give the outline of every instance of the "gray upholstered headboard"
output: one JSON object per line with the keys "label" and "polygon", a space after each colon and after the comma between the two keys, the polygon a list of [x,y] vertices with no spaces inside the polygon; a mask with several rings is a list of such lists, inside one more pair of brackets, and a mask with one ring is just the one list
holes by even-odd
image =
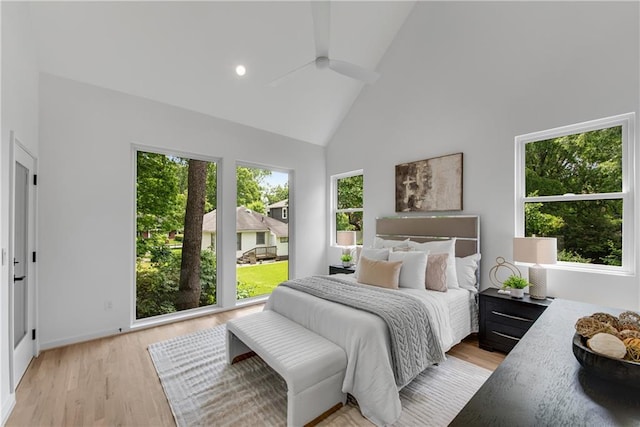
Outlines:
{"label": "gray upholstered headboard", "polygon": [[385,217],[376,219],[376,236],[387,240],[404,240],[408,238],[413,241],[422,242],[446,239],[456,237],[456,257],[462,257],[480,252],[480,233],[479,216],[471,215],[461,215],[459,216],[422,216],[400,217]]}

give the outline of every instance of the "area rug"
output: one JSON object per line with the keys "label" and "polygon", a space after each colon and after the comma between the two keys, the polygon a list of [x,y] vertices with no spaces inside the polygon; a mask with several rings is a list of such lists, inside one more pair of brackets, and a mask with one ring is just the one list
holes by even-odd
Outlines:
{"label": "area rug", "polygon": [[[175,418],[178,427],[205,426],[286,426],[286,382],[258,357],[251,357],[229,366],[226,362],[225,343],[226,326],[215,327],[150,345],[148,349]],[[491,371],[449,356],[446,361],[435,367],[427,369],[401,391],[402,415],[396,426],[447,426],[456,415],[490,375]],[[347,405],[320,423],[327,426],[368,426],[373,425],[360,415],[356,402],[350,398]]]}

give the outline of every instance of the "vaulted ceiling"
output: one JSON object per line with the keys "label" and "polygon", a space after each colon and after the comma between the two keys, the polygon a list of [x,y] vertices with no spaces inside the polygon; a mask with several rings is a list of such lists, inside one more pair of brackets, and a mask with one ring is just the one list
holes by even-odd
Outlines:
{"label": "vaulted ceiling", "polygon": [[[268,83],[315,57],[313,25],[310,2],[233,2],[37,2],[30,4],[40,71],[169,104],[315,144],[326,144],[366,85],[330,71],[308,67],[276,87],[270,87]],[[351,62],[374,70],[412,9],[414,2],[393,1],[351,2],[333,1],[330,10],[330,57]],[[237,64],[246,65],[247,75],[239,78],[234,71]]]}

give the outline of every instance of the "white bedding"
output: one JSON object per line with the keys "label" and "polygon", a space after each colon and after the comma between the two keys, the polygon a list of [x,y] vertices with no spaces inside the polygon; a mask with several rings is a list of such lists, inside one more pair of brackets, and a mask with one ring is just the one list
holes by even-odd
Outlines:
{"label": "white bedding", "polygon": [[[273,292],[264,309],[273,310],[321,335],[344,348],[348,359],[343,391],[352,394],[358,401],[362,414],[377,425],[389,425],[400,417],[401,405],[391,363],[388,330],[384,321],[376,315],[315,297],[280,285]],[[471,332],[471,314],[476,312],[469,307],[473,300],[472,292],[462,289],[449,289],[446,293],[424,290],[402,288],[397,291],[410,294],[418,298],[426,304],[431,314],[432,326],[440,340],[442,348],[445,352]],[[352,276],[344,275],[343,279],[354,280]]]}

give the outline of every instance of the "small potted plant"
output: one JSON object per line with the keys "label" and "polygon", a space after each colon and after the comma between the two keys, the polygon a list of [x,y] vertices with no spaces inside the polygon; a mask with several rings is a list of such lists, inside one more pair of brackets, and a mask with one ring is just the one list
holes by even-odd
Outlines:
{"label": "small potted plant", "polygon": [[519,276],[511,275],[503,282],[502,289],[510,289],[510,294],[512,298],[522,299],[524,295],[524,288],[530,286],[529,282],[525,279]]}
{"label": "small potted plant", "polygon": [[348,267],[351,266],[352,256],[349,254],[342,254],[341,256],[341,260],[344,267]]}

